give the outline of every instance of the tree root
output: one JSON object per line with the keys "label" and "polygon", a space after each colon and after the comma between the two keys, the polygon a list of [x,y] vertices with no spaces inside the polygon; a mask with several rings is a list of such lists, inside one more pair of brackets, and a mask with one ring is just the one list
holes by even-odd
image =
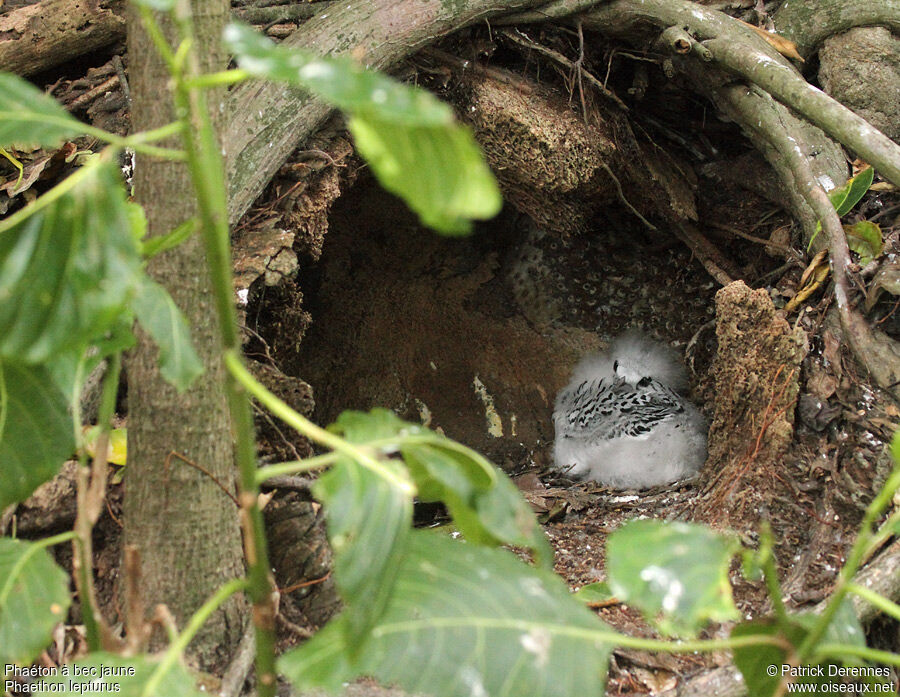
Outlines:
{"label": "tree root", "polygon": [[[819,221],[826,232],[830,252],[841,328],[857,360],[866,368],[876,383],[900,400],[900,346],[887,336],[873,330],[849,304],[847,275],[850,258],[843,229],[825,191],[839,185],[843,179],[809,162],[823,151],[798,137],[800,133],[825,146],[828,139],[808,129],[798,131],[798,122],[784,106],[794,110],[873,164],[886,179],[900,184],[900,147],[856,114],[807,83],[791,64],[749,28],[724,14],[704,9],[686,0],[617,0],[577,16],[581,23],[603,33],[633,41],[639,35],[657,46],[669,47],[679,61],[673,64],[692,79],[695,87],[711,96],[719,107],[757,138],[752,139],[788,186],[791,207],[802,224],[807,240]],[[737,84],[722,75],[710,80],[710,63],[745,79],[751,86]],[[552,12],[561,17],[576,6],[584,11],[584,3],[571,0],[554,3]],[[859,6],[855,14],[843,16],[843,22],[875,21]],[[710,55],[685,46],[691,40],[701,42]],[[656,38],[638,30],[649,25],[658,33]]]}
{"label": "tree root", "polygon": [[[370,67],[384,70],[448,33],[506,12],[522,11],[539,4],[539,0],[474,0],[464,3],[448,3],[437,0],[410,3],[406,0],[386,0],[378,3],[343,3],[311,18],[283,42],[285,46],[303,47],[323,55],[350,55]],[[229,113],[233,115],[223,134],[229,185],[229,220],[233,224],[243,215],[292,151],[322,125],[332,110],[329,106],[303,92],[287,89],[281,84],[252,82],[238,87],[229,94]]]}
{"label": "tree root", "polygon": [[900,33],[900,0],[882,0],[875,2],[868,0],[792,0],[781,5],[773,16],[774,23],[780,35],[794,43],[799,53],[805,58],[812,54],[823,40],[832,35],[860,26],[884,26]]}

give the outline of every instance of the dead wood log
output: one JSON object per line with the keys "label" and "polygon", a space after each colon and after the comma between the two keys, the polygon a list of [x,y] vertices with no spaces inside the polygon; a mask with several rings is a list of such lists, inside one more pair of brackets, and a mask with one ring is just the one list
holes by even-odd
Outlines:
{"label": "dead wood log", "polygon": [[24,76],[32,75],[115,42],[125,37],[124,2],[120,0],[85,0],[76,3],[69,0],[45,0],[36,4],[15,9],[0,17],[0,69]]}

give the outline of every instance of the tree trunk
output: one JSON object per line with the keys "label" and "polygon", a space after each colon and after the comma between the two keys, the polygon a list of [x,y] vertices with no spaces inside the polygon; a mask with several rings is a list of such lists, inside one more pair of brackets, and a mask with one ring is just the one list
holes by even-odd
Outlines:
{"label": "tree trunk", "polygon": [[[129,358],[129,455],[125,504],[125,542],[139,548],[142,570],[141,590],[146,607],[165,602],[180,625],[225,581],[243,575],[242,548],[236,507],[212,479],[233,490],[235,475],[233,446],[224,388],[220,337],[202,241],[197,235],[184,244],[151,260],[147,271],[167,288],[188,319],[194,343],[207,371],[182,395],[162,379],[157,368],[157,349],[145,334],[139,334],[138,345]],[[191,180],[184,163],[156,161],[140,157],[136,168],[135,188],[138,201],[144,205],[152,235],[163,234],[197,213]],[[132,121],[135,130],[147,130],[173,121],[172,101],[167,96],[168,75],[135,11],[129,18],[128,43],[133,100]],[[189,651],[200,667],[213,671],[221,667],[241,637],[245,618],[244,604],[234,598],[206,624]],[[195,18],[198,51],[204,72],[225,68],[226,59],[218,44],[228,10],[227,1],[193,3],[200,12]],[[209,107],[214,123],[221,120],[223,91],[209,94]],[[162,25],[172,41],[174,28],[167,21]],[[185,463],[185,459],[208,471],[208,475]]]}

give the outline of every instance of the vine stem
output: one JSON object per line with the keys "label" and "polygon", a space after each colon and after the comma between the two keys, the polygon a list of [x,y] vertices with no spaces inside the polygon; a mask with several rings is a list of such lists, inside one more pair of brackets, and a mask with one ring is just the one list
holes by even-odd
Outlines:
{"label": "vine stem", "polygon": [[856,583],[850,583],[847,587],[848,592],[855,594],[875,607],[896,620],[900,620],[900,606],[889,599],[874,591],[866,587]]}
{"label": "vine stem", "polygon": [[[495,468],[480,454],[466,446],[423,429],[419,432],[398,434],[394,436],[377,439],[367,442],[364,447],[368,449],[388,453],[396,451],[405,446],[414,445],[429,445],[458,452],[481,464],[485,477],[493,482],[498,477]],[[339,452],[333,452],[301,460],[278,463],[261,467],[256,471],[257,482],[261,483],[273,477],[296,474],[313,470],[333,464],[340,456]]]}
{"label": "vine stem", "polygon": [[[199,215],[216,308],[223,354],[240,363],[240,341],[232,287],[230,237],[227,218],[227,198],[220,144],[210,119],[206,97],[202,90],[192,88],[189,83],[201,74],[198,56],[190,47],[195,45],[190,0],[177,0],[172,14],[182,40],[179,49],[166,60],[173,77],[176,113],[184,115],[182,137],[186,153],[186,160],[197,198]],[[246,585],[251,602],[257,649],[256,664],[257,690],[259,697],[274,697],[276,685],[275,654],[275,609],[262,513],[258,503],[259,490],[256,480],[256,450],[251,407],[247,394],[230,374],[225,372],[225,389],[236,445],[236,461],[238,466],[239,497],[248,573]],[[150,27],[156,25],[151,16]]]}
{"label": "vine stem", "polygon": [[142,692],[142,697],[152,697],[156,692],[160,682],[177,661],[202,626],[217,609],[235,593],[245,590],[248,585],[248,578],[238,578],[228,582],[217,590],[192,616],[184,629],[171,644],[147,681]]}
{"label": "vine stem", "polygon": [[838,577],[836,587],[827,605],[797,651],[797,658],[800,663],[806,660],[817,651],[817,645],[821,640],[847,594],[851,590],[853,578],[860,566],[874,534],[872,528],[875,521],[891,502],[894,494],[900,487],[900,467],[895,467],[884,486],[867,508],[858,536]]}
{"label": "vine stem", "polygon": [[[412,482],[389,469],[374,456],[374,452],[370,446],[357,446],[309,421],[269,391],[255,379],[243,365],[237,350],[228,350],[225,355],[225,365],[231,375],[267,409],[297,431],[311,440],[352,459],[397,487],[406,494],[411,496],[415,494],[415,488]],[[397,438],[395,442],[403,439]]]}

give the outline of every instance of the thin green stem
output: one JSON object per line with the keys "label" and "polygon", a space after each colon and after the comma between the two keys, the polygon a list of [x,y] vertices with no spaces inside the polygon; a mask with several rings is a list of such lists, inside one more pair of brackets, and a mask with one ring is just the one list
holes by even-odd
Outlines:
{"label": "thin green stem", "polygon": [[822,644],[816,648],[816,654],[823,657],[831,657],[841,659],[845,659],[851,656],[858,657],[871,662],[900,667],[900,654],[866,647],[843,644]]}
{"label": "thin green stem", "polygon": [[8,575],[0,590],[0,607],[5,607],[10,593],[22,569],[32,557],[40,551],[49,547],[72,540],[76,537],[75,531],[68,531],[54,536],[35,541],[23,542],[27,547],[24,553],[18,558],[9,571]]}
{"label": "thin green stem", "polygon": [[596,629],[568,624],[560,624],[548,628],[547,623],[511,618],[479,617],[433,617],[381,624],[373,630],[373,636],[380,637],[395,634],[405,634],[428,628],[477,628],[483,630],[505,629],[526,632],[548,632],[552,635],[582,640],[586,643],[599,643],[621,647],[664,653],[677,653],[710,652],[757,646],[774,646],[786,650],[791,648],[789,643],[783,638],[769,634],[758,634],[708,640],[678,640],[650,639],[625,635],[609,629]]}
{"label": "thin green stem", "polygon": [[785,626],[790,622],[786,608],[783,601],[781,588],[779,583],[775,561],[771,529],[767,521],[762,528],[762,543],[759,553],[762,557],[761,561],[768,594],[773,606],[773,610],[780,625]]}
{"label": "thin green stem", "polygon": [[895,510],[883,523],[874,534],[864,554],[864,559],[868,559],[889,539],[895,536],[900,520],[900,510]]}
{"label": "thin green stem", "polygon": [[121,137],[93,127],[85,127],[84,133],[105,142],[118,149],[122,149],[129,148],[137,153],[168,160],[175,161],[183,161],[187,158],[184,152],[180,150],[164,147],[145,144],[129,137]]}
{"label": "thin green stem", "polygon": [[[96,164],[89,162],[38,198],[32,203],[19,210],[0,222],[0,235],[18,225],[32,215],[46,208],[71,191],[84,180],[92,175]],[[101,153],[101,158],[106,156],[107,150]]]}
{"label": "thin green stem", "polygon": [[797,659],[801,662],[808,660],[821,640],[848,592],[848,587],[861,564],[874,536],[873,529],[874,523],[890,503],[895,493],[900,487],[900,466],[895,466],[886,483],[867,508],[856,540],[839,575],[835,588],[827,605],[797,651]]}
{"label": "thin green stem", "polygon": [[[145,144],[150,140],[160,139],[173,134],[164,132],[158,136],[156,131],[150,132],[152,136],[148,138],[143,135],[124,137],[81,122],[73,122],[72,118],[32,113],[25,113],[5,111],[0,110],[0,121],[7,120],[36,123],[60,126],[104,142],[119,148],[130,148],[140,153],[173,160],[184,160],[184,153],[178,150]],[[167,126],[163,128],[167,130],[172,126]]]}
{"label": "thin green stem", "polygon": [[160,127],[130,135],[125,137],[124,142],[128,144],[127,147],[132,147],[136,144],[140,144],[159,141],[178,135],[183,131],[183,124],[179,121],[175,121]]}
{"label": "thin green stem", "polygon": [[166,674],[179,659],[202,626],[216,610],[234,594],[247,589],[249,581],[245,578],[238,578],[230,581],[217,590],[192,616],[182,632],[178,636],[176,640],[171,644],[147,681],[142,692],[142,697],[151,697],[156,694],[159,684]]}
{"label": "thin green stem", "polygon": [[258,468],[256,475],[257,484],[261,484],[272,477],[297,474],[301,472],[305,472],[321,468],[332,464],[340,458],[341,454],[334,452],[330,452],[325,454],[308,458],[303,460],[279,463]]}
{"label": "thin green stem", "polygon": [[155,49],[165,64],[170,74],[176,73],[176,65],[174,53],[165,36],[151,9],[143,4],[136,3],[144,28],[154,45]]}
{"label": "thin green stem", "polygon": [[311,440],[349,457],[411,496],[415,493],[414,485],[408,480],[399,476],[372,456],[370,447],[366,446],[360,447],[314,424],[291,408],[257,381],[242,364],[236,352],[228,351],[225,357],[226,367],[240,384],[273,414]]}
{"label": "thin green stem", "polygon": [[[85,349],[80,357],[76,367],[70,400],[72,419],[73,436],[75,441],[76,453],[82,454],[84,448],[84,442],[82,426],[81,400],[80,398],[83,385],[84,373],[88,356]],[[79,463],[84,466],[85,462]],[[0,433],[2,433],[2,428],[0,428]]]}
{"label": "thin green stem", "polygon": [[[102,648],[104,634],[109,631],[99,611],[94,590],[92,550],[92,531],[100,512],[99,507],[106,492],[107,445],[121,368],[121,352],[117,352],[108,358],[108,363],[103,379],[100,406],[98,412],[99,433],[97,437],[90,485],[79,471],[78,486],[78,513],[75,523],[76,540],[73,545],[73,566],[77,574],[76,586],[79,593],[88,646],[94,651]],[[79,446],[78,454],[80,467],[87,471],[87,455],[82,436],[80,418],[74,425]],[[76,382],[79,391],[72,397],[78,404],[81,382],[80,377]],[[78,365],[82,372],[86,354]]]}
{"label": "thin green stem", "polygon": [[[178,56],[172,56],[171,69],[175,85],[174,96],[177,114],[186,114],[186,126],[182,135],[187,157],[187,163],[197,198],[199,216],[218,319],[223,356],[239,356],[241,346],[233,295],[230,236],[228,226],[227,197],[221,148],[211,122],[205,91],[190,88],[187,83],[201,75],[198,56],[190,47],[194,46],[194,32],[190,1],[176,0],[173,16],[181,38]],[[256,450],[250,401],[230,373],[225,373],[225,388],[235,440],[240,492],[239,498],[245,531],[244,542],[248,568],[248,593],[253,604],[252,614],[256,633],[256,675],[258,697],[274,697],[276,687],[274,609],[266,540],[256,481]]]}
{"label": "thin green stem", "polygon": [[0,434],[5,433],[5,427],[8,411],[8,391],[4,374],[3,365],[2,361],[0,361]]}
{"label": "thin green stem", "polygon": [[187,87],[191,89],[209,89],[233,85],[245,81],[251,77],[250,73],[242,69],[232,69],[214,73],[204,74],[186,81]]}
{"label": "thin green stem", "polygon": [[[468,447],[432,432],[423,430],[422,432],[408,434],[400,433],[395,436],[376,439],[355,447],[378,451],[385,449],[397,450],[405,446],[428,444],[460,452],[482,464],[485,475],[493,481],[497,477],[495,468],[482,456]],[[301,460],[279,463],[261,467],[256,472],[256,482],[261,483],[272,477],[295,474],[320,468],[334,463],[341,456],[337,451]]]}
{"label": "thin green stem", "polygon": [[889,599],[874,591],[866,587],[856,583],[850,583],[846,586],[848,592],[856,595],[881,611],[897,620],[900,620],[900,606]]}

